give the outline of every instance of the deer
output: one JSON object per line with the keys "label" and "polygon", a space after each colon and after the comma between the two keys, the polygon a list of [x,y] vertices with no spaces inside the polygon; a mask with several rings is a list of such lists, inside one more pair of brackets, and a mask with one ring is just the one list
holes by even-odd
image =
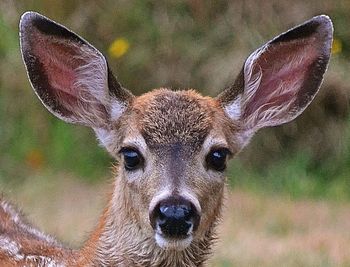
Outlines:
{"label": "deer", "polygon": [[41,102],[52,114],[66,122],[91,127],[100,143],[118,163],[115,167],[113,185],[109,193],[107,203],[96,227],[80,249],[69,249],[51,236],[45,234],[29,224],[19,210],[3,198],[0,199],[0,266],[95,266],[180,267],[205,266],[212,252],[217,236],[216,229],[221,217],[227,179],[225,173],[228,162],[244,148],[259,129],[284,124],[294,119],[304,111],[318,92],[331,55],[333,28],[330,18],[325,15],[319,15],[275,37],[249,55],[234,82],[215,97],[204,96],[193,90],[172,90],[168,88],[161,88],[136,96],[122,86],[112,72],[103,54],[80,36],[63,26],[36,12],[25,12],[20,19],[20,45],[22,56],[31,85]]}

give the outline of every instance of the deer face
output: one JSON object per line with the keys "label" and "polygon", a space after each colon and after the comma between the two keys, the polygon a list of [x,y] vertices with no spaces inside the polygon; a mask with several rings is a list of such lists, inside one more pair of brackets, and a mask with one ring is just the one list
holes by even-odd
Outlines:
{"label": "deer face", "polygon": [[193,91],[181,91],[175,92],[164,89],[160,89],[136,98],[131,105],[130,109],[124,119],[128,124],[123,126],[125,133],[117,153],[120,160],[119,172],[132,192],[133,198],[132,207],[140,216],[144,228],[151,228],[158,245],[166,248],[173,247],[179,249],[188,246],[194,237],[204,235],[216,219],[220,211],[225,183],[224,173],[227,160],[238,149],[232,137],[232,128],[222,109],[217,101],[211,98],[201,96]]}
{"label": "deer face", "polygon": [[[318,16],[268,42],[249,56],[234,83],[215,98],[204,97],[192,91],[181,91],[175,92],[165,89],[159,89],[138,97],[134,96],[120,85],[109,69],[105,58],[98,50],[80,37],[62,26],[36,13],[28,12],[23,15],[20,25],[21,50],[31,83],[36,93],[48,110],[64,121],[88,126],[94,129],[100,142],[119,161],[118,178],[129,193],[125,206],[132,210],[141,230],[154,238],[159,247],[181,250],[192,244],[193,240],[203,240],[216,224],[222,202],[224,186],[224,172],[227,159],[243,148],[258,129],[285,123],[297,117],[310,103],[318,91],[329,60],[333,28],[328,16]],[[115,191],[122,190],[116,186]]]}

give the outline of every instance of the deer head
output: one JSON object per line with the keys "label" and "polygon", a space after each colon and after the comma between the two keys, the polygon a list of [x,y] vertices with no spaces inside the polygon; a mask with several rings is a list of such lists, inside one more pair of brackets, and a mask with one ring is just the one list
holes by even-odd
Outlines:
{"label": "deer head", "polygon": [[174,91],[167,89],[157,89],[140,96],[135,96],[120,84],[112,73],[104,56],[88,42],[66,28],[34,12],[28,12],[23,15],[20,26],[20,37],[22,54],[33,89],[44,105],[53,114],[64,121],[91,127],[95,132],[100,142],[118,162],[116,184],[106,216],[113,217],[112,221],[122,213],[125,221],[132,221],[144,238],[152,239],[159,249],[183,251],[193,246],[202,247],[212,238],[213,230],[220,212],[224,192],[226,162],[239,152],[259,129],[289,122],[298,116],[312,101],[320,86],[329,61],[333,28],[328,16],[318,16],[278,36],[265,44],[250,55],[232,86],[225,90],[217,98],[205,97],[192,90]]}

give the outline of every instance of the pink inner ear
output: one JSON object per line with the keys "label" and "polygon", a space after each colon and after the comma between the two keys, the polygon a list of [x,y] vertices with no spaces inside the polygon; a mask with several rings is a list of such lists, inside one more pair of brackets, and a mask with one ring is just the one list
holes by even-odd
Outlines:
{"label": "pink inner ear", "polygon": [[260,83],[256,84],[256,88],[248,88],[251,92],[245,102],[243,116],[246,119],[253,115],[258,121],[272,115],[273,119],[278,119],[281,117],[286,116],[289,111],[288,107],[292,107],[292,104],[297,100],[298,92],[307,78],[312,65],[317,58],[317,50],[312,44],[312,40],[298,40],[291,42],[278,44],[272,47],[268,47],[253,64],[252,78],[261,75]]}
{"label": "pink inner ear", "polygon": [[59,95],[62,101],[70,102],[74,99],[62,99],[62,98],[77,98],[79,93],[75,85],[78,79],[77,72],[79,65],[83,64],[83,60],[76,58],[80,53],[79,48],[70,43],[69,45],[61,41],[56,41],[49,37],[36,34],[36,41],[33,47],[34,54],[38,57],[44,68],[51,88],[54,89],[56,95]]}

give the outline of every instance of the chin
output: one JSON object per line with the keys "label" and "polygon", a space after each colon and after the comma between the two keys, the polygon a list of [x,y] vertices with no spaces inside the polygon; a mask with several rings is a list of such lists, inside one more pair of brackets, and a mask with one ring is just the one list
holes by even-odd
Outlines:
{"label": "chin", "polygon": [[193,239],[193,238],[192,234],[189,235],[183,238],[168,238],[158,233],[155,234],[155,239],[158,246],[163,249],[170,250],[174,250],[181,251],[186,249],[191,243]]}

